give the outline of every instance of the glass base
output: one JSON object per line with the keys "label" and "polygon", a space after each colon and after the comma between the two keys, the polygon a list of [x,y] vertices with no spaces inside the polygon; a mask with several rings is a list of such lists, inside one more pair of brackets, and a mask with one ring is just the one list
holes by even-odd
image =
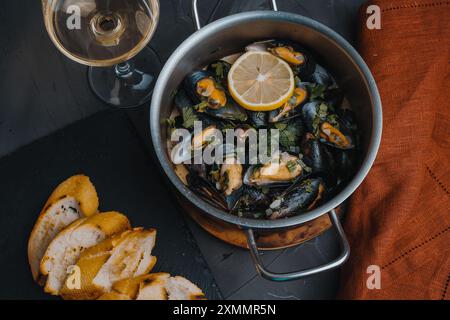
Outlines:
{"label": "glass base", "polygon": [[145,47],[138,55],[129,61],[112,67],[90,67],[88,71],[88,77],[91,88],[97,97],[114,108],[131,108],[139,106],[149,101],[158,75],[161,69],[162,65],[160,60],[156,53],[148,47]]}

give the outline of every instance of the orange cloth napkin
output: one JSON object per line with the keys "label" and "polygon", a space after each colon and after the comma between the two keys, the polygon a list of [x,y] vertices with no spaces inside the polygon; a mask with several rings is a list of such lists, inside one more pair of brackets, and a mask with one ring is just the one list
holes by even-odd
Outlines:
{"label": "orange cloth napkin", "polygon": [[[417,0],[411,1],[373,0],[366,4],[361,11],[360,51],[376,79],[382,99],[384,124],[382,143],[376,162],[367,178],[352,198],[345,226],[352,250],[351,256],[342,273],[340,299],[450,299],[450,66],[450,1]],[[381,9],[381,30],[369,30],[366,26],[366,9],[368,5],[378,5]],[[366,271],[370,265],[378,265],[381,271],[381,289],[368,289],[366,282],[370,274]]]}

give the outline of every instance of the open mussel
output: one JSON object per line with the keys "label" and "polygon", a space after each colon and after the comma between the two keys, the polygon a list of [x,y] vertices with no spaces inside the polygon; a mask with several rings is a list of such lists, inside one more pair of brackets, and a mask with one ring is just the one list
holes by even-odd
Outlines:
{"label": "open mussel", "polygon": [[288,63],[291,67],[295,75],[303,79],[313,74],[316,66],[316,64],[312,56],[307,49],[302,47],[296,43],[288,40],[276,39],[272,40],[264,41],[253,43],[246,47],[246,51],[267,51]]}
{"label": "open mussel", "polygon": [[269,114],[269,122],[274,123],[285,120],[294,118],[301,115],[301,108],[308,100],[309,94],[307,85],[304,83],[299,83],[295,89],[292,96],[282,107],[272,111]]}
{"label": "open mussel", "polygon": [[298,156],[292,155],[286,152],[276,155],[269,161],[262,165],[254,165],[249,167],[244,177],[244,183],[249,186],[262,187],[266,186],[268,187],[288,185],[293,181],[306,173],[310,172],[310,169]]}
{"label": "open mussel", "polygon": [[184,81],[184,88],[193,101],[196,103],[193,107],[197,112],[202,113],[204,112],[213,117],[225,120],[239,121],[243,122],[247,120],[247,115],[244,109],[238,105],[226,91],[224,87],[217,82],[214,74],[204,70],[196,71],[187,76]]}
{"label": "open mussel", "polygon": [[224,162],[220,167],[219,175],[216,177],[217,181],[217,185],[218,189],[222,191],[227,203],[228,210],[233,210],[236,206],[242,194],[243,178],[243,166],[239,163],[237,158],[233,155],[229,155],[225,157]]}
{"label": "open mussel", "polygon": [[288,189],[288,191],[275,198],[266,211],[266,214],[273,220],[291,216],[303,212],[313,209],[323,197],[325,192],[325,187],[321,178],[313,178],[311,179],[306,179],[301,181],[296,185]]}
{"label": "open mussel", "polygon": [[189,137],[185,137],[182,141],[175,145],[172,150],[171,155],[172,162],[175,164],[179,164],[187,162],[191,160],[195,156],[195,151],[201,150],[207,146],[215,141],[217,136],[222,134],[216,125],[211,125],[197,133],[192,132]]}
{"label": "open mussel", "polygon": [[341,122],[339,118],[336,114],[332,114],[326,104],[319,101],[313,101],[304,105],[302,109],[302,118],[308,130],[318,138],[320,138],[321,142],[336,148],[343,149],[352,149],[354,146],[351,132],[347,131],[344,125],[341,125]]}

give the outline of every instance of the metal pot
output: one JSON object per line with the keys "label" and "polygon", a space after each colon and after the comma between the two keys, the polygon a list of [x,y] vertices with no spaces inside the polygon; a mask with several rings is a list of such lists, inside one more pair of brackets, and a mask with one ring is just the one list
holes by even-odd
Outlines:
{"label": "metal pot", "polygon": [[[197,216],[224,225],[230,226],[246,235],[247,244],[258,271],[265,278],[277,281],[293,280],[336,268],[343,264],[349,256],[350,249],[335,209],[349,197],[362,182],[368,173],[375,159],[380,144],[382,128],[382,110],[380,98],[375,82],[366,64],[353,47],[337,33],[317,21],[295,14],[277,11],[275,0],[271,1],[274,11],[258,11],[236,14],[216,21],[201,29],[197,8],[197,0],[193,0],[193,14],[198,30],[181,44],[166,63],[160,75],[155,88],[152,101],[150,119],[151,132],[154,148],[161,165],[170,182],[176,189],[179,196],[193,208]],[[284,38],[299,42],[313,50],[333,73],[355,110],[358,126],[362,132],[361,149],[363,157],[356,174],[347,186],[337,195],[312,211],[297,216],[273,221],[239,218],[208,204],[187,188],[174,172],[167,150],[167,129],[164,120],[168,118],[173,104],[173,95],[186,75],[194,69],[201,67],[214,60],[241,51],[248,43],[271,38]],[[284,273],[275,273],[267,270],[260,260],[255,234],[275,233],[306,225],[312,221],[328,216],[340,237],[341,253],[334,261],[306,270]]]}

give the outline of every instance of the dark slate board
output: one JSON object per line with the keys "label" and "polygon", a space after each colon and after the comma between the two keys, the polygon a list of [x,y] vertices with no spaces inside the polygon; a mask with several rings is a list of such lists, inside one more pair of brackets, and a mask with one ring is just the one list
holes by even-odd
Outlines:
{"label": "dark slate board", "polygon": [[127,214],[133,226],[153,227],[158,230],[157,241],[154,253],[159,259],[154,271],[168,272],[174,275],[186,276],[202,288],[209,299],[220,299],[221,295],[186,224],[183,216],[179,213],[160,176],[158,167],[139,140],[132,124],[124,113],[104,111],[38,141],[0,160],[0,224],[1,228],[0,243],[0,273],[3,279],[0,288],[0,299],[46,299],[51,297],[43,293],[42,289],[33,282],[27,260],[27,240],[36,219],[48,196],[56,185],[70,176],[81,172],[90,176],[98,191],[101,211],[116,210]]}

